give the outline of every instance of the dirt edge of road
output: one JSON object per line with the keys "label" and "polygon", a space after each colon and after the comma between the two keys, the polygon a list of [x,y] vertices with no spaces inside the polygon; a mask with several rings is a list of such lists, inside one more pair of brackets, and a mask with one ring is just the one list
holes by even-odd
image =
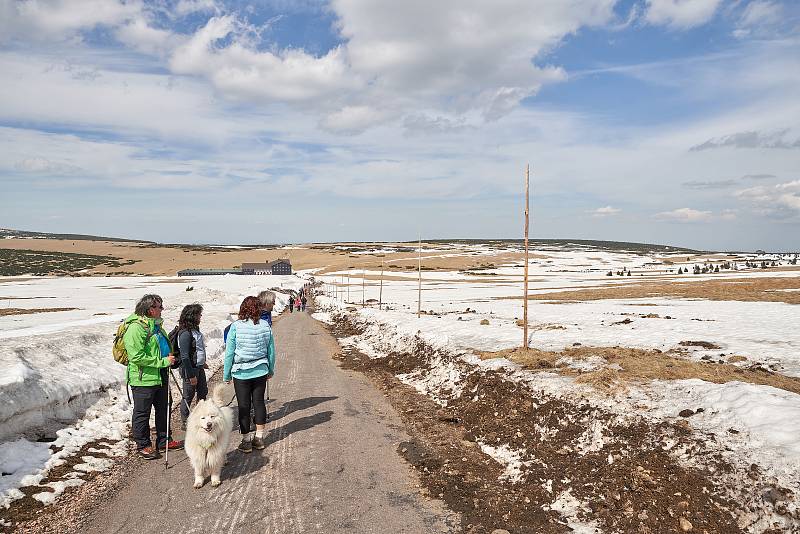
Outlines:
{"label": "dirt edge of road", "polygon": [[[496,371],[466,373],[463,394],[442,408],[429,397],[402,383],[395,375],[432,368],[431,362],[443,357],[421,343],[412,354],[392,354],[373,360],[348,345],[335,354],[342,367],[364,373],[381,389],[403,419],[412,441],[400,445],[398,452],[416,469],[422,484],[421,492],[444,501],[451,510],[461,514],[463,531],[470,534],[488,533],[501,528],[513,533],[570,533],[574,527],[594,525],[608,532],[682,532],[689,526],[694,533],[743,532],[752,503],[725,484],[725,477],[749,476],[751,488],[765,488],[759,472],[739,473],[718,454],[713,445],[697,439],[686,426],[673,423],[652,424],[641,420],[617,421],[613,415],[583,403],[557,399],[509,381]],[[528,475],[511,482],[505,469],[481,450],[488,444],[524,451]],[[600,451],[579,451],[578,444],[598,421],[605,432],[611,432]],[[338,315],[328,329],[337,339],[361,334],[364,326],[348,321],[347,315]],[[672,440],[702,462],[680,462],[662,445]],[[571,512],[558,503],[566,495],[581,504]],[[779,498],[773,503],[775,513],[783,515]],[[761,491],[751,491],[751,498],[761,501]],[[776,534],[783,530],[766,527],[763,533]]]}

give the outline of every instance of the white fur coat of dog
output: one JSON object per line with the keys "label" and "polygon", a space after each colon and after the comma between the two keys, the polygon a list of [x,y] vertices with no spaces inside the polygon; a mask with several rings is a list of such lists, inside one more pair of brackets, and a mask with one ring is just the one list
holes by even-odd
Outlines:
{"label": "white fur coat of dog", "polygon": [[194,488],[201,488],[205,481],[205,477],[210,475],[212,487],[218,487],[221,483],[220,477],[222,468],[225,463],[228,446],[233,425],[233,414],[231,409],[224,406],[223,397],[223,386],[219,385],[215,388],[212,398],[200,401],[191,412],[187,421],[185,440],[185,450],[194,470]]}

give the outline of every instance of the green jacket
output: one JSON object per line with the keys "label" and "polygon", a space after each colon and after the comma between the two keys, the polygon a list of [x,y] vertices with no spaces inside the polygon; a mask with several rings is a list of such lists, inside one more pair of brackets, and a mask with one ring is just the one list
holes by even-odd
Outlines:
{"label": "green jacket", "polygon": [[[155,319],[132,314],[125,321],[129,325],[123,337],[123,342],[128,355],[127,379],[129,384],[133,386],[162,386],[161,368],[169,367],[169,360],[162,356],[157,335],[157,329],[161,331],[166,339],[167,335],[163,328],[161,319]],[[148,332],[152,334],[148,338]]]}

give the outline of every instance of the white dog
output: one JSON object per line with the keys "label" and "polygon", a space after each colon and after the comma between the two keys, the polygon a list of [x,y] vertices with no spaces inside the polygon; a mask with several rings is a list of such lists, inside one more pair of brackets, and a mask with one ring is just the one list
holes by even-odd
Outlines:
{"label": "white dog", "polygon": [[194,488],[201,488],[205,480],[205,476],[210,475],[212,487],[218,487],[221,483],[220,476],[222,468],[225,463],[233,422],[232,410],[224,406],[223,397],[223,385],[218,385],[215,389],[211,399],[199,401],[195,408],[191,412],[187,421],[187,428],[185,438],[185,450],[194,470]]}

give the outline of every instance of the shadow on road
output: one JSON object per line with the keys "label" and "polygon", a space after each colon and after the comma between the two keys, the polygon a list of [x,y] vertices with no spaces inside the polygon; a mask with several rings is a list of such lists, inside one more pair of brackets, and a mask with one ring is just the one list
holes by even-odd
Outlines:
{"label": "shadow on road", "polygon": [[296,432],[307,430],[321,424],[328,422],[332,419],[333,411],[324,411],[313,415],[300,418],[280,427],[270,430],[269,435],[264,439],[267,446],[271,445],[279,441]]}
{"label": "shadow on road", "polygon": [[318,405],[322,403],[337,399],[337,396],[314,396],[293,400],[286,402],[279,408],[269,414],[269,420],[274,421],[278,420],[296,411],[307,409]]}
{"label": "shadow on road", "polygon": [[259,470],[269,463],[269,457],[270,453],[269,446],[280,441],[296,432],[303,431],[328,422],[332,419],[333,411],[325,411],[309,416],[303,417],[271,430],[264,440],[267,449],[263,451],[254,451],[248,454],[243,453],[235,449],[229,452],[227,456],[227,461],[222,473],[223,482],[227,480],[232,480]]}

